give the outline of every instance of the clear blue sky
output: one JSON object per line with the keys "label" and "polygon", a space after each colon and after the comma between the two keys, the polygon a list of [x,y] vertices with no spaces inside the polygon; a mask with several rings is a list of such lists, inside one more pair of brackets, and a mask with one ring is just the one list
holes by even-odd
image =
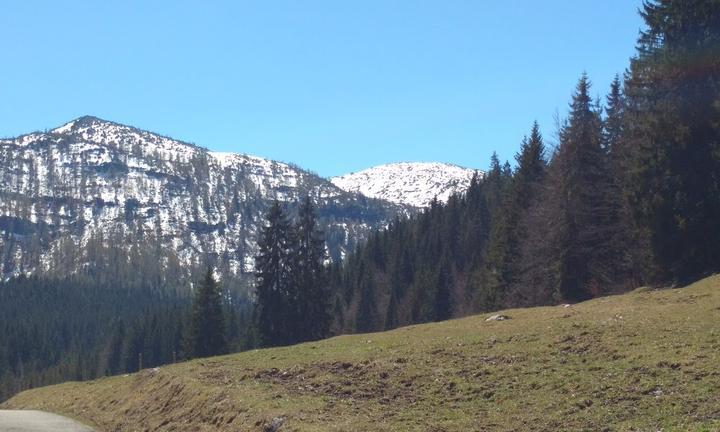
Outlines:
{"label": "clear blue sky", "polygon": [[636,11],[642,0],[529,0],[505,1],[473,0],[179,1],[58,1],[4,0],[0,15],[0,136],[10,136],[53,127],[85,114],[141,127],[219,151],[241,152],[292,162],[328,177],[392,161],[442,161],[486,169],[492,150],[510,160],[535,118],[548,138],[554,133],[554,113],[565,114],[574,85],[583,70],[590,74],[596,95],[604,95],[614,74],[626,68],[642,23]]}

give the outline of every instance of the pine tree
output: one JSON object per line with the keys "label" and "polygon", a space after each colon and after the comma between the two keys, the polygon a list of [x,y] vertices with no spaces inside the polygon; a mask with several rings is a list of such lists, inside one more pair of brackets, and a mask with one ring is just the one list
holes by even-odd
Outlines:
{"label": "pine tree", "polygon": [[453,280],[449,262],[447,258],[441,260],[438,272],[437,281],[437,287],[434,302],[434,321],[443,321],[451,318],[453,313],[452,294]]}
{"label": "pine tree", "polygon": [[388,305],[385,318],[385,324],[384,329],[389,330],[398,327],[398,314],[399,302],[398,298],[397,291],[391,287],[390,299]]}
{"label": "pine tree", "polygon": [[314,206],[310,198],[306,197],[301,205],[299,210],[298,221],[295,227],[297,243],[294,249],[296,254],[294,265],[295,280],[298,285],[298,295],[296,307],[297,314],[296,328],[299,332],[296,336],[296,341],[316,340],[327,336],[332,318],[329,313],[329,296],[326,288],[327,280],[326,270],[324,264],[326,258],[325,245],[322,232],[318,228]]}
{"label": "pine tree", "polygon": [[368,274],[363,272],[360,277],[359,284],[358,282],[360,299],[356,320],[355,327],[356,332],[372,332],[378,329],[377,325],[378,321],[376,299],[376,292],[374,284],[372,280],[372,274]]}
{"label": "pine tree", "polygon": [[627,135],[631,154],[629,190],[638,225],[649,233],[656,267],[654,274],[655,279],[684,281],[720,269],[720,223],[720,147],[720,27],[720,3],[714,0],[651,0],[644,2],[641,13],[646,25],[638,41],[638,54],[631,60],[630,77],[627,82]]}
{"label": "pine tree", "polygon": [[236,308],[233,304],[230,304],[226,310],[227,324],[227,338],[229,347],[234,350],[238,350],[242,343],[240,335],[242,329]]}
{"label": "pine tree", "polygon": [[524,139],[519,153],[515,157],[517,164],[517,168],[513,180],[513,198],[515,202],[515,207],[521,210],[528,207],[531,202],[536,198],[539,188],[545,177],[547,166],[544,141],[539,129],[539,124],[534,122],[528,138]]}
{"label": "pine tree", "polygon": [[126,333],[126,337],[123,350],[123,362],[122,369],[127,372],[136,372],[141,368],[139,357],[145,350],[144,341],[144,329],[141,322],[136,322]]}
{"label": "pine tree", "polygon": [[485,178],[487,197],[488,195],[487,202],[488,208],[493,210],[499,206],[502,201],[504,184],[503,173],[497,153],[492,152],[490,166],[487,174]]}
{"label": "pine tree", "polygon": [[291,226],[279,204],[276,200],[267,214],[267,222],[258,241],[259,253],[256,259],[256,294],[257,300],[255,313],[256,324],[261,344],[266,346],[281,345],[293,343],[295,331],[293,326],[296,322],[297,313],[295,309],[295,303],[297,299],[297,283],[293,269],[295,268],[295,241]]}
{"label": "pine tree", "polygon": [[505,168],[501,167],[497,154],[493,151],[490,167],[483,186],[490,227],[488,244],[483,267],[478,276],[478,288],[482,291],[477,293],[476,297],[479,301],[479,308],[486,310],[496,308],[504,295],[504,289],[507,285],[507,270],[506,265],[508,258],[508,237],[511,230],[508,218],[508,195],[511,177]]}
{"label": "pine tree", "polygon": [[630,154],[626,134],[626,114],[627,104],[620,77],[616,75],[611,85],[610,91],[606,98],[605,117],[603,124],[603,148],[608,159],[609,211],[609,216],[612,227],[609,237],[614,278],[614,283],[621,286],[632,287],[642,283],[645,275],[650,267],[649,246],[647,238],[634,222],[632,215],[631,204],[627,192],[630,188],[628,176]]}
{"label": "pine tree", "polygon": [[581,300],[600,293],[607,288],[607,278],[611,271],[606,262],[609,246],[607,239],[609,232],[607,170],[607,159],[603,150],[600,112],[589,96],[590,82],[584,73],[579,81],[572,99],[570,115],[560,131],[560,144],[551,162],[542,205],[536,210],[547,238],[538,251],[547,263],[534,269],[535,275],[529,275],[536,281],[539,275],[544,276],[544,285],[540,287],[542,291],[554,291],[556,297],[571,300]]}
{"label": "pine tree", "polygon": [[226,352],[227,344],[225,322],[220,288],[214,278],[212,269],[208,268],[205,277],[196,290],[193,302],[191,320],[189,330],[188,346],[187,353],[194,358],[218,355]]}
{"label": "pine tree", "polygon": [[529,229],[526,214],[537,198],[546,171],[545,150],[538,123],[534,122],[529,136],[523,139],[520,152],[516,155],[517,169],[513,175],[505,174],[508,179],[501,202],[493,218],[487,261],[486,289],[493,299],[493,304],[487,306],[496,307],[500,304],[523,304],[522,295],[527,296],[528,285],[508,291],[511,286],[517,285],[520,279],[523,263],[520,257],[521,242],[526,239]]}
{"label": "pine tree", "polygon": [[608,177],[606,159],[602,146],[601,122],[600,115],[589,95],[590,81],[584,73],[578,83],[571,105],[570,117],[560,132],[560,146],[552,164],[553,178],[552,191],[558,198],[552,217],[557,219],[550,240],[554,248],[551,262],[556,275],[555,288],[559,297],[572,300],[585,299],[605,289],[612,270],[605,260],[609,252],[608,236],[609,232]]}
{"label": "pine tree", "polygon": [[612,167],[619,171],[612,171],[613,177],[618,177],[622,168],[623,159],[625,156],[623,146],[625,112],[626,110],[626,102],[622,87],[622,82],[618,74],[612,80],[610,91],[606,99],[606,117],[603,123],[603,142],[604,150],[609,154],[612,161]]}
{"label": "pine tree", "polygon": [[114,326],[109,348],[107,359],[106,373],[109,375],[117,374],[124,371],[121,370],[122,360],[122,354],[123,344],[125,337],[125,326],[123,320],[119,320],[116,326]]}
{"label": "pine tree", "polygon": [[509,288],[509,298],[505,298],[505,304],[517,305],[542,304],[550,299],[537,288],[543,286],[536,281],[539,262],[538,247],[546,241],[542,233],[541,221],[539,220],[538,209],[542,202],[541,197],[547,174],[547,165],[544,141],[537,122],[534,122],[528,137],[523,140],[520,151],[516,155],[517,168],[513,178],[511,194],[509,200],[510,227],[508,245],[509,251],[506,269]]}

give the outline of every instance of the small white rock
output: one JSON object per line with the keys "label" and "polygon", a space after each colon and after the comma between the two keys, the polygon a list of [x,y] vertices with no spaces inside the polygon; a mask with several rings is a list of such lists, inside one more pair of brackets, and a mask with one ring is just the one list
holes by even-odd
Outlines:
{"label": "small white rock", "polygon": [[510,317],[505,315],[501,315],[497,314],[498,315],[493,315],[487,318],[485,321],[501,321],[510,319]]}

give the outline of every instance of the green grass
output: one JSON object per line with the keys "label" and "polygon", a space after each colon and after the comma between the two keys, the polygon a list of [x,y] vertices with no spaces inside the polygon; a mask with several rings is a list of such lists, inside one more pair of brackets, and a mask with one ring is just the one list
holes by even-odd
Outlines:
{"label": "green grass", "polygon": [[513,319],[486,323],[484,315],[433,324],[412,326],[384,333],[343,336],[319,342],[199,360],[86,383],[70,383],[23,392],[5,403],[3,407],[41,409],[69,415],[108,431],[174,431],[261,430],[277,416],[286,418],[280,431],[604,431],[720,431],[720,276],[714,276],[682,289],[640,290],[624,295],[601,298],[566,308],[561,306],[502,311]]}

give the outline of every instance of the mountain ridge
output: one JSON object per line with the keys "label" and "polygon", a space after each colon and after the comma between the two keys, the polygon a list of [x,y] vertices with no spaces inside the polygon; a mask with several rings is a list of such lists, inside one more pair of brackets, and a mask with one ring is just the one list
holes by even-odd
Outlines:
{"label": "mountain ridge", "polygon": [[[151,258],[167,265],[172,261],[186,269],[198,269],[208,263],[220,268],[218,276],[252,276],[257,239],[265,211],[273,200],[280,201],[292,216],[302,196],[309,195],[314,200],[328,243],[328,253],[333,260],[341,259],[374,230],[386,227],[394,217],[412,215],[428,204],[433,195],[445,200],[450,193],[462,192],[476,171],[449,164],[433,163],[389,164],[360,171],[382,173],[384,168],[401,166],[412,170],[414,193],[408,193],[407,184],[396,182],[398,174],[374,176],[373,183],[386,193],[371,193],[339,185],[337,178],[325,179],[296,165],[241,153],[212,151],[199,145],[90,115],[84,115],[45,132],[33,132],[13,138],[0,139],[0,251],[0,277],[5,278],[38,271],[62,275],[87,266],[93,259],[87,249],[91,247],[121,247],[129,253],[138,241],[147,244],[158,243],[158,248],[168,252]],[[424,184],[433,175],[436,183]]]}
{"label": "mountain ridge", "polygon": [[35,132],[0,141],[0,216],[0,275],[7,277],[35,271],[71,272],[88,264],[87,247],[97,242],[105,246],[120,245],[129,251],[141,237],[145,243],[151,240],[178,256],[155,256],[160,262],[177,259],[182,267],[191,268],[210,264],[223,267],[226,274],[252,273],[257,234],[263,223],[263,213],[274,199],[280,201],[292,215],[301,196],[310,195],[315,202],[328,239],[330,257],[338,260],[375,229],[385,227],[394,216],[412,214],[412,209],[341,190],[327,180],[294,165],[240,153],[213,152],[203,147],[93,116],[82,116],[46,132]]}

